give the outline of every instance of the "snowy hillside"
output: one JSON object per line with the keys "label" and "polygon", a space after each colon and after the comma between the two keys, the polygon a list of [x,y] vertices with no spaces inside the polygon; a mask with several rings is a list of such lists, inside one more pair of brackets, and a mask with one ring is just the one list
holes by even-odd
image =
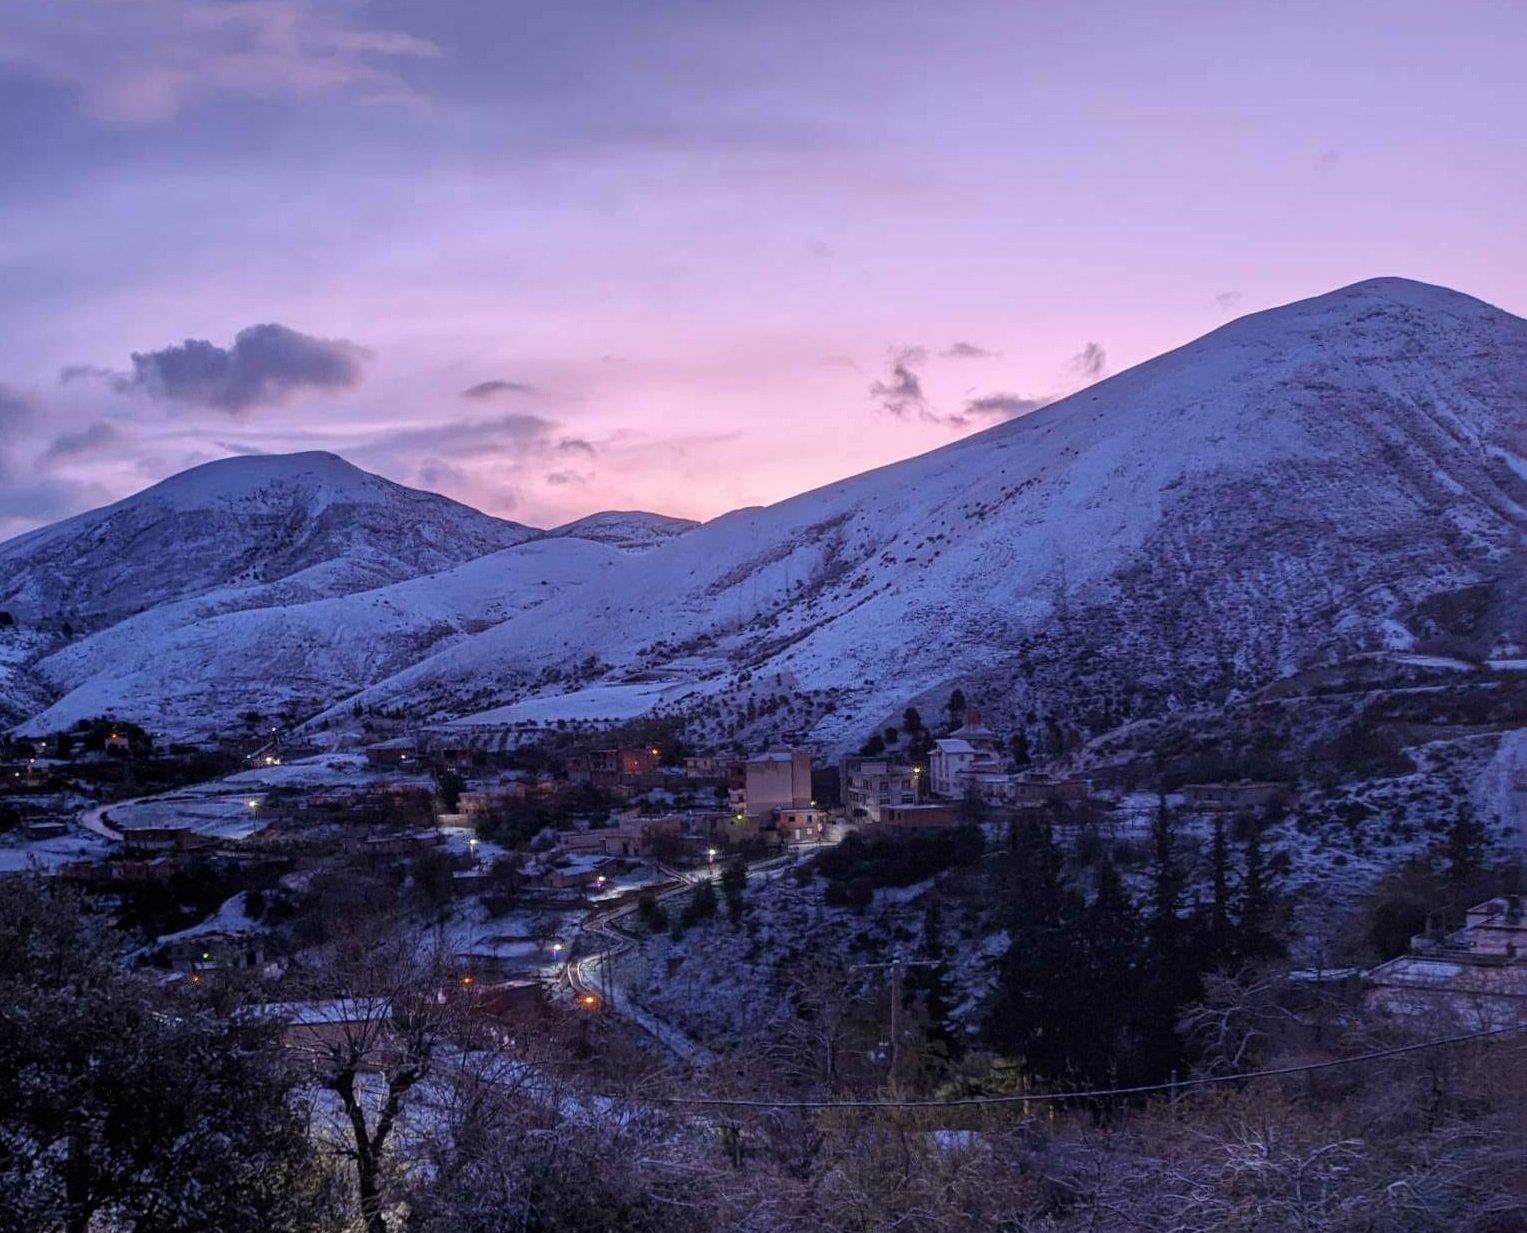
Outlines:
{"label": "snowy hillside", "polygon": [[[705,524],[591,586],[441,651],[367,692],[366,699],[450,716],[495,687],[500,706],[523,699],[547,667],[597,656],[614,669],[597,685],[607,697],[630,674],[689,687],[691,708],[738,689],[744,673],[790,672],[803,690],[833,695],[801,720],[825,744],[854,744],[871,725],[956,684],[974,685],[997,713],[1097,704],[1143,712],[1179,700],[1212,699],[1324,658],[1449,631],[1449,597],[1468,596],[1475,633],[1512,619],[1507,593],[1527,492],[1519,429],[1527,395],[1527,323],[1457,292],[1384,278],[1244,319],[1043,410],[922,456],[761,509],[740,511]],[[633,707],[651,704],[632,684]]]}
{"label": "snowy hillside", "polygon": [[[1520,429],[1527,400],[1527,323],[1457,292],[1384,278],[1248,318],[1037,412],[927,454],[760,509],[741,510],[694,528],[650,515],[600,514],[514,549],[468,551],[470,538],[535,534],[372,478],[325,454],[283,487],[273,515],[263,480],[217,487],[203,467],[111,508],[0,546],[0,560],[26,560],[29,575],[0,584],[47,610],[161,607],[44,656],[32,672],[63,699],[29,726],[51,726],[109,708],[168,731],[195,731],[246,708],[334,704],[319,722],[344,723],[356,701],[484,726],[527,718],[615,718],[657,706],[736,726],[745,701],[792,695],[778,727],[842,748],[911,702],[936,705],[958,683],[1000,724],[1028,711],[1141,715],[1226,694],[1353,651],[1463,640],[1476,656],[1524,639],[1512,567],[1527,498]],[[186,481],[190,548],[167,568],[111,515]],[[266,517],[281,528],[282,550],[251,547],[214,569],[210,527],[232,518],[249,546]],[[388,568],[440,574],[383,587]],[[345,584],[351,572],[379,579],[365,593]],[[452,561],[419,564],[447,547],[461,550]]]}
{"label": "snowy hillside", "polygon": [[440,496],[403,487],[359,469],[330,453],[225,458],[181,473],[113,505],[88,512],[0,544],[0,607],[26,622],[68,620],[77,628],[92,628],[135,612],[219,588],[278,587],[274,590],[228,597],[229,603],[252,606],[347,593],[400,580],[459,563],[529,539],[536,531],[491,517]]}
{"label": "snowy hillside", "polygon": [[127,714],[155,730],[201,735],[219,730],[230,716],[249,709],[306,714],[414,662],[428,652],[542,604],[554,594],[570,594],[615,568],[623,554],[608,546],[572,538],[531,541],[448,569],[388,586],[302,603],[218,612],[200,610],[201,600],[149,611],[65,647],[35,664],[34,673],[60,697],[32,721],[31,727],[50,731],[99,713]]}
{"label": "snowy hillside", "polygon": [[546,537],[572,537],[586,539],[633,551],[645,550],[662,544],[701,525],[694,521],[641,511],[602,511],[545,532]]}

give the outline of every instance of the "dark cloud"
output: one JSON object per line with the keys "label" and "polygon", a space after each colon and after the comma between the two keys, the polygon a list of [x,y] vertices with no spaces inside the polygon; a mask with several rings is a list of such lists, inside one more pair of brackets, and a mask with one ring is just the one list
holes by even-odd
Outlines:
{"label": "dark cloud", "polygon": [[544,478],[546,483],[555,486],[586,486],[590,481],[590,477],[567,471],[547,473]]}
{"label": "dark cloud", "polygon": [[593,444],[583,438],[564,438],[557,443],[556,449],[559,453],[568,454],[580,454],[590,457],[597,456],[597,451]]}
{"label": "dark cloud", "polygon": [[105,421],[97,421],[76,432],[61,434],[55,437],[41,456],[40,461],[46,464],[65,460],[99,455],[120,445],[124,438],[122,432],[114,425]]}
{"label": "dark cloud", "polygon": [[64,369],[59,376],[64,382],[84,377],[105,377],[119,392],[138,392],[157,399],[236,413],[258,406],[281,404],[303,390],[336,391],[353,388],[363,380],[363,363],[371,353],[349,341],[317,338],[276,323],[264,323],[239,331],[230,347],[220,347],[206,340],[193,339],[155,351],[131,354],[132,372],[126,375],[79,364]]}
{"label": "dark cloud", "polygon": [[969,400],[965,407],[965,416],[970,419],[984,419],[1007,420],[1028,414],[1048,404],[1054,399],[1027,397],[1005,392],[998,392]]}
{"label": "dark cloud", "polygon": [[920,378],[913,365],[922,365],[927,360],[927,350],[921,347],[909,346],[892,349],[889,356],[890,371],[886,379],[873,381],[868,392],[881,412],[903,419],[913,416],[923,419],[938,418],[928,404]]}
{"label": "dark cloud", "polygon": [[1089,341],[1083,349],[1070,362],[1071,369],[1088,381],[1094,381],[1105,375],[1107,368],[1107,359],[1105,350],[1098,343]]}
{"label": "dark cloud", "polygon": [[1220,308],[1228,311],[1237,307],[1244,297],[1239,290],[1228,290],[1217,295],[1214,300]]}
{"label": "dark cloud", "polygon": [[957,341],[940,353],[943,358],[997,358],[999,354],[976,345],[962,341]]}
{"label": "dark cloud", "polygon": [[462,391],[460,396],[473,400],[485,400],[499,395],[512,394],[534,394],[538,391],[532,386],[523,382],[495,379],[478,383]]}

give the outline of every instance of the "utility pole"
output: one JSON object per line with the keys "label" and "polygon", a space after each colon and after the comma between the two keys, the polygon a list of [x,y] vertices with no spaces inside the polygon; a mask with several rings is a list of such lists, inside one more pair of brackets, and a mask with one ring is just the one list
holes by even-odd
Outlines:
{"label": "utility pole", "polygon": [[851,969],[890,969],[891,1001],[889,1016],[889,1073],[893,1080],[897,1072],[900,1054],[902,989],[903,985],[903,969],[911,967],[940,967],[943,961],[894,960],[887,963],[865,963],[850,965]]}

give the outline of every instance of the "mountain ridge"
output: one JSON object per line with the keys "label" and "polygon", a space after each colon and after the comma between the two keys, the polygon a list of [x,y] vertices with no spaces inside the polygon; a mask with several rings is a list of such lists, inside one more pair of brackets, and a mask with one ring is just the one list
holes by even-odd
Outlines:
{"label": "mountain ridge", "polygon": [[[438,638],[398,632],[412,650],[387,652],[342,691],[318,669],[302,699],[336,724],[357,704],[401,708],[440,722],[554,712],[571,664],[595,664],[577,679],[616,711],[650,708],[654,695],[624,684],[633,675],[662,680],[662,704],[725,732],[752,677],[773,672],[797,695],[776,726],[841,748],[864,725],[962,682],[984,689],[1002,722],[1049,707],[1157,707],[1174,697],[1219,697],[1325,656],[1420,637],[1417,613],[1440,596],[1485,586],[1499,639],[1512,637],[1497,609],[1527,493],[1517,442],[1527,391],[1527,322],[1456,291],[1385,277],[1245,317],[1040,410],[929,452],[759,508],[735,511],[641,549],[635,559],[581,560],[556,585],[516,572],[532,599],[503,598],[494,620],[476,629],[458,604]],[[114,690],[110,673],[81,680],[82,651],[39,660],[56,701],[37,722],[65,722],[85,705],[129,704],[144,682]],[[204,662],[157,659],[183,685],[176,708],[215,721]],[[560,527],[527,541],[556,554]],[[322,708],[325,688],[346,704]]]}

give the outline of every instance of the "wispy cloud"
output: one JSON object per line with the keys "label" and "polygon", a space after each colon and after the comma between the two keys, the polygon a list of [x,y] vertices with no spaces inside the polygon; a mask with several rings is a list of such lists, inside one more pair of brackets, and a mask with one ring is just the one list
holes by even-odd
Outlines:
{"label": "wispy cloud", "polygon": [[914,417],[925,419],[937,418],[927,401],[920,376],[913,366],[921,366],[927,359],[927,349],[917,346],[891,348],[888,360],[889,372],[886,378],[874,380],[869,389],[869,394],[881,412],[902,419]]}
{"label": "wispy cloud", "polygon": [[1089,341],[1082,350],[1071,360],[1069,368],[1087,382],[1096,381],[1107,373],[1107,359],[1105,349],[1096,342]]}
{"label": "wispy cloud", "polygon": [[0,40],[0,58],[35,76],[75,91],[85,112],[99,119],[138,126],[168,120],[194,102],[220,97],[276,98],[285,96],[348,95],[370,103],[415,100],[415,92],[393,66],[402,59],[439,56],[435,44],[412,35],[362,25],[356,21],[354,0],[246,0],[236,3],[195,0],[50,0],[45,4],[8,6]]}
{"label": "wispy cloud", "polygon": [[969,358],[998,358],[1000,353],[992,351],[971,343],[962,341],[957,341],[939,353],[944,358],[958,359]]}
{"label": "wispy cloud", "polygon": [[461,396],[468,399],[478,401],[488,400],[499,396],[516,394],[529,395],[537,393],[536,388],[529,384],[512,380],[494,379],[481,382],[461,391]]}
{"label": "wispy cloud", "polygon": [[56,436],[41,455],[40,461],[44,464],[89,457],[97,457],[121,445],[125,436],[118,427],[106,421],[96,421],[79,430]]}
{"label": "wispy cloud", "polygon": [[974,420],[980,419],[1002,421],[1028,414],[1054,401],[1054,397],[1028,397],[1006,392],[997,392],[969,400],[965,405],[965,417]]}

